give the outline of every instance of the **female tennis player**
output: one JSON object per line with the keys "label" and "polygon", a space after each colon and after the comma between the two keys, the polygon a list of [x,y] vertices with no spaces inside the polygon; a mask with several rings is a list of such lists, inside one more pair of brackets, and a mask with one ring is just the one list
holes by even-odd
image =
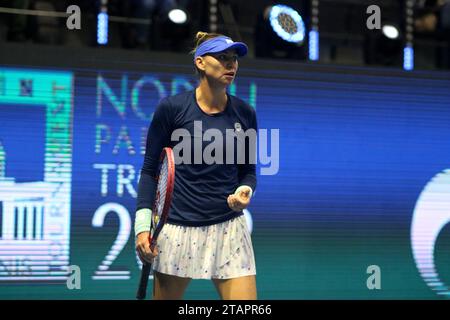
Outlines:
{"label": "female tennis player", "polygon": [[[135,228],[137,253],[142,261],[153,262],[154,278],[153,299],[181,299],[191,279],[212,279],[221,299],[256,299],[256,270],[253,248],[243,211],[249,204],[256,185],[256,173],[254,161],[249,161],[252,147],[248,145],[245,149],[245,162],[234,161],[230,164],[226,158],[227,145],[223,147],[223,161],[197,163],[208,144],[198,133],[210,129],[218,130],[223,136],[224,142],[228,130],[238,131],[252,129],[257,130],[256,114],[253,108],[242,100],[227,93],[226,89],[235,78],[238,68],[238,58],[247,55],[247,46],[241,42],[235,42],[225,35],[198,32],[195,39],[194,64],[200,80],[196,89],[162,99],[156,109],[148,132],[145,157],[139,182]],[[187,150],[192,161],[175,161],[175,184],[168,219],[159,235],[155,249],[151,252],[149,244],[150,216],[154,198],[156,181],[155,176],[161,151],[165,147],[173,147],[175,159],[186,159]],[[186,143],[190,148],[177,155],[177,144],[186,139],[192,144]],[[201,139],[201,150],[194,149],[196,139]],[[245,144],[253,144],[247,138]],[[175,130],[182,134],[173,135]]]}

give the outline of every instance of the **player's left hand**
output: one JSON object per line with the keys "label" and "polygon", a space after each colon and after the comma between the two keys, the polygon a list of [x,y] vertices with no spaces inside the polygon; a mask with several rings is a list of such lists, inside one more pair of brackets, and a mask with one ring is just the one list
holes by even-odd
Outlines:
{"label": "player's left hand", "polygon": [[234,211],[241,211],[246,208],[249,205],[250,201],[250,192],[251,192],[250,188],[244,188],[241,190],[236,194],[232,194],[228,196],[227,201],[229,207]]}

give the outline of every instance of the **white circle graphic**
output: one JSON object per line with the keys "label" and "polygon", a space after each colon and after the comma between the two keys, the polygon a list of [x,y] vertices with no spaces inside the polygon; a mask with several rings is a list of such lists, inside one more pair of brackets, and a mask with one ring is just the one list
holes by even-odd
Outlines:
{"label": "white circle graphic", "polygon": [[450,298],[450,289],[440,279],[434,261],[434,254],[435,244],[439,234],[444,227],[450,222],[450,169],[446,169],[432,178],[427,184],[421,193],[418,199],[414,210],[411,228],[411,242],[413,254],[417,267],[422,277],[429,287],[439,295],[443,295]]}

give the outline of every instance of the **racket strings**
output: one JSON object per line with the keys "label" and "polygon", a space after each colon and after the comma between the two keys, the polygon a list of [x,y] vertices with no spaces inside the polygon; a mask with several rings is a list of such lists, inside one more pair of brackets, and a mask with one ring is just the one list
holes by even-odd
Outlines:
{"label": "racket strings", "polygon": [[163,161],[161,166],[158,180],[157,191],[157,197],[155,203],[155,211],[153,214],[153,220],[154,228],[156,228],[160,220],[163,211],[166,195],[167,186],[168,180],[168,170],[169,172],[167,155]]}

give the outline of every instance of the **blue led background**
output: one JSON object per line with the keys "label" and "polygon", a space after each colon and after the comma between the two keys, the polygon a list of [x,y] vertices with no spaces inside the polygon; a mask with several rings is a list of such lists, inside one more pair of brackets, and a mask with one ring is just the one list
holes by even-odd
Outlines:
{"label": "blue led background", "polygon": [[[258,295],[262,299],[351,299],[440,298],[425,282],[417,269],[411,246],[411,222],[419,195],[434,176],[450,168],[450,78],[448,74],[389,74],[388,70],[377,72],[361,69],[344,68],[340,70],[313,67],[283,71],[276,68],[246,68],[243,61],[241,73],[231,91],[256,107],[259,129],[279,129],[279,169],[276,175],[258,175],[258,187],[249,209],[254,221],[252,237],[256,255]],[[1,281],[0,298],[7,299],[133,299],[139,275],[139,270],[134,251],[132,227],[139,169],[142,164],[146,133],[154,108],[161,97],[195,87],[196,78],[183,68],[169,72],[154,71],[150,64],[142,66],[142,70],[66,68],[73,76],[71,221],[70,226],[70,264],[80,266],[82,275],[81,290],[68,290],[65,281],[53,282]],[[0,139],[9,145],[8,153],[22,159],[26,158],[23,147],[34,143],[38,155],[44,152],[42,135],[44,116],[37,111],[20,118],[20,105],[0,104],[1,120]],[[443,282],[450,285],[450,228],[444,226],[435,245],[435,265]],[[187,299],[218,299],[211,282],[193,281],[186,294]],[[120,227],[124,227],[118,254],[113,260],[106,279],[93,278],[117,237]],[[128,214],[107,213],[103,227],[94,227],[92,221],[96,211],[107,203],[122,206]],[[381,290],[369,290],[366,283],[368,278],[367,266],[378,265],[381,271]],[[32,180],[42,177],[42,157],[32,157],[24,163],[24,172],[40,171]],[[21,122],[29,123],[26,131],[16,130]]]}
{"label": "blue led background", "polygon": [[[43,180],[43,170],[34,170],[34,167],[43,168],[44,164],[45,150],[44,151],[45,141],[45,108],[42,106],[35,108],[28,108],[21,105],[9,104],[0,105],[0,111],[4,120],[0,128],[0,135],[4,150],[14,150],[8,157],[8,161],[6,169],[6,175],[14,177],[20,182]],[[35,134],[40,132],[40,135]]]}

